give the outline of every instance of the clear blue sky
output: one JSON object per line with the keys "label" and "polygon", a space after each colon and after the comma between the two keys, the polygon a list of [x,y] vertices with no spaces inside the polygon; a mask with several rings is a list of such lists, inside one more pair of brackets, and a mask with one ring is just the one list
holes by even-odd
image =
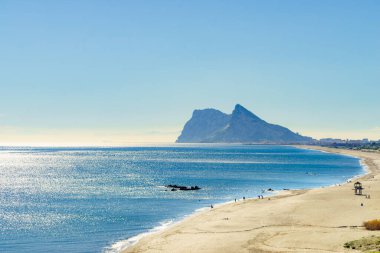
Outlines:
{"label": "clear blue sky", "polygon": [[283,125],[295,131],[315,137],[370,138],[380,139],[380,0],[349,1],[309,0],[248,1],[93,1],[69,0],[62,1],[0,0],[0,144],[72,144],[117,145],[137,141],[173,141],[194,109],[212,107],[230,113],[236,103],[240,103],[267,121]]}

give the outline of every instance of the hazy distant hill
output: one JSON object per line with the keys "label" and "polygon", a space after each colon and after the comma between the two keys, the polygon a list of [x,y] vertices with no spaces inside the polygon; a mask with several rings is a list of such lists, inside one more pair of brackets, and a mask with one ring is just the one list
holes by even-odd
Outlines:
{"label": "hazy distant hill", "polygon": [[176,142],[181,143],[271,143],[275,144],[298,143],[307,143],[313,141],[313,139],[309,137],[305,137],[293,132],[286,128],[281,126],[268,123],[261,119],[251,112],[246,109],[237,103],[231,115],[226,114],[220,111],[214,109],[194,110],[192,117],[185,125],[180,136],[178,138]]}

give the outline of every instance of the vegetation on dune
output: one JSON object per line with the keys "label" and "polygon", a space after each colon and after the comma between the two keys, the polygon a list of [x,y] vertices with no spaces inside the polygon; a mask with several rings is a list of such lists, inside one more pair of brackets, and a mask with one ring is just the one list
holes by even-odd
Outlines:
{"label": "vegetation on dune", "polygon": [[368,253],[379,253],[380,251],[380,236],[373,236],[375,235],[369,237],[365,237],[361,239],[348,242],[344,244],[344,247],[350,249],[357,250]]}
{"label": "vegetation on dune", "polygon": [[380,230],[380,219],[377,219],[373,220],[367,221],[363,223],[364,227],[368,230]]}

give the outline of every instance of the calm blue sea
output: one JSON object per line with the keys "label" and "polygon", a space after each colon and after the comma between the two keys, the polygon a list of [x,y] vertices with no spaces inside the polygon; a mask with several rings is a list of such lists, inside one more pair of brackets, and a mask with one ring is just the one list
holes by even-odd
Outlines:
{"label": "calm blue sea", "polygon": [[[342,182],[364,172],[357,158],[295,148],[286,146],[248,145],[201,145],[196,146],[144,147],[108,148],[20,148],[4,147],[0,148],[0,252],[58,252],[105,252],[114,252],[128,243],[127,239],[157,227],[179,219],[193,212],[197,209],[243,197],[255,197],[266,189],[280,190],[284,188],[308,188],[326,186]],[[203,189],[197,191],[166,191],[166,184],[197,185]]]}

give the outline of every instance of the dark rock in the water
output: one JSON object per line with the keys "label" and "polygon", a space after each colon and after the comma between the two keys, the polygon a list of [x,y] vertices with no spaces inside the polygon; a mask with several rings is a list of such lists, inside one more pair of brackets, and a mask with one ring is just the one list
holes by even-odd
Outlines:
{"label": "dark rock in the water", "polygon": [[268,189],[266,190],[268,191],[275,191],[271,188],[270,188]]}
{"label": "dark rock in the water", "polygon": [[305,143],[310,143],[314,140],[309,137],[302,136],[284,127],[268,123],[249,111],[241,105],[237,104],[233,112],[229,115],[214,109],[196,110],[194,111],[191,119],[186,123],[182,132],[176,142],[181,143],[263,143],[282,144]]}
{"label": "dark rock in the water", "polygon": [[176,185],[175,184],[173,185],[170,184],[165,187],[170,188],[172,188],[171,191],[181,190],[182,191],[200,190],[201,188],[197,186],[191,186],[191,187]]}

